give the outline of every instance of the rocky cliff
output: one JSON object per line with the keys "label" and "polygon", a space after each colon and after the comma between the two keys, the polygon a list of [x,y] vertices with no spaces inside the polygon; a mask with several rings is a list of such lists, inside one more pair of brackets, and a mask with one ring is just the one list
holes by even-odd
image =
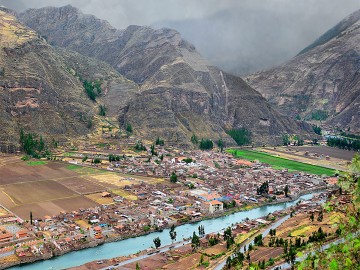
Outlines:
{"label": "rocky cliff", "polygon": [[77,134],[84,134],[88,132],[85,121],[80,120],[79,116],[92,117],[92,104],[85,95],[82,85],[76,77],[69,73],[64,59],[44,40],[34,31],[19,23],[14,14],[8,13],[6,9],[0,9],[0,109],[1,113],[0,122],[1,129],[0,142],[17,142],[19,129],[23,127],[29,131],[57,137],[66,137]]}
{"label": "rocky cliff", "polygon": [[256,89],[282,112],[294,118],[298,116],[307,119],[320,119],[325,121],[329,124],[344,129],[349,129],[354,132],[360,132],[360,11],[357,11],[346,18],[306,48],[297,56],[290,61],[282,65],[263,72],[256,73],[247,77],[246,82]]}
{"label": "rocky cliff", "polygon": [[[133,81],[139,85],[139,89],[124,96],[118,95],[119,102],[118,113],[119,122],[124,126],[128,123],[132,124],[136,133],[145,137],[153,139],[160,136],[170,141],[179,142],[189,142],[190,135],[195,134],[199,137],[217,139],[221,137],[232,142],[225,132],[226,129],[245,127],[253,132],[255,142],[260,143],[274,142],[285,133],[304,133],[308,127],[286,117],[273,110],[262,96],[250,87],[241,79],[225,73],[206,62],[196,50],[193,45],[182,39],[179,33],[170,29],[163,29],[155,30],[148,27],[130,26],[124,30],[117,30],[104,21],[90,15],[85,15],[71,5],[59,8],[53,8],[31,9],[20,15],[22,21],[41,35],[51,44],[67,48],[87,56],[93,57],[106,62],[128,79]],[[116,97],[111,99],[114,106]]]}

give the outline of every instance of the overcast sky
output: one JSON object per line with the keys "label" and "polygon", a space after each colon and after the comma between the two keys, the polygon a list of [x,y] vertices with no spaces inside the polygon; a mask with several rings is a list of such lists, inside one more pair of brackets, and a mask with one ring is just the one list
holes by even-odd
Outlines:
{"label": "overcast sky", "polygon": [[288,60],[345,17],[360,8],[360,0],[58,0],[54,1],[46,0],[0,0],[1,4],[18,11],[22,11],[28,8],[37,8],[47,6],[61,6],[70,4],[79,8],[82,12],[95,15],[100,18],[107,20],[115,27],[122,28],[132,24],[141,25],[168,26],[179,30],[183,36],[195,45],[202,54],[212,62],[228,70],[241,73],[251,72],[278,64]]}

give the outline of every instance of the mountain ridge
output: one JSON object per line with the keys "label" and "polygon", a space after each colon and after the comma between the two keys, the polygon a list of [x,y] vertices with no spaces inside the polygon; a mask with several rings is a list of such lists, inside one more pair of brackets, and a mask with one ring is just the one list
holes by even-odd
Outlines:
{"label": "mountain ridge", "polygon": [[195,133],[200,137],[215,139],[223,138],[230,143],[234,141],[224,132],[228,129],[246,128],[253,132],[255,143],[267,143],[280,140],[283,133],[295,133],[307,135],[310,130],[309,126],[288,119],[271,108],[263,97],[250,87],[241,79],[230,75],[209,64],[196,50],[194,46],[183,39],[177,31],[165,28],[156,30],[149,27],[130,26],[123,30],[118,30],[112,27],[107,23],[91,15],[84,15],[74,7],[66,6],[61,8],[53,8],[31,9],[19,15],[22,21],[47,39],[50,44],[57,45],[106,62],[128,79],[140,85],[138,92],[128,97],[127,105],[119,109],[119,122],[124,128],[129,122],[133,125],[136,132],[142,136],[155,138],[159,136],[171,141],[180,142],[190,141],[191,135]]}
{"label": "mountain ridge", "polygon": [[[360,10],[342,20],[338,25],[347,27],[330,38],[329,34],[322,35],[330,40],[322,44],[313,43],[313,48],[298,55],[289,61],[277,67],[250,75],[245,78],[246,82],[259,91],[269,102],[277,107],[279,111],[290,116],[310,120],[321,120],[331,126],[356,132],[360,132],[360,38]],[[319,40],[326,40],[325,38]]]}

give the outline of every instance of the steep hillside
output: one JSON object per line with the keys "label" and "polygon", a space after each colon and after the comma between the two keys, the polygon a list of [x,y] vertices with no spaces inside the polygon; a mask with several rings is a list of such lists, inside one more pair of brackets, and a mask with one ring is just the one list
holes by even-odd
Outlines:
{"label": "steep hillside", "polygon": [[132,81],[127,79],[121,75],[107,63],[94,58],[88,57],[73,51],[59,47],[55,47],[56,52],[63,57],[69,69],[70,73],[84,80],[92,82],[97,81],[101,82],[102,93],[97,99],[97,103],[102,104],[106,104],[106,115],[110,117],[118,117],[120,110],[126,106],[128,101],[138,92],[138,85]]}
{"label": "steep hillside", "polygon": [[326,33],[292,60],[278,67],[262,72],[256,73],[247,77],[246,81],[272,103],[276,105],[280,111],[295,118],[298,115],[306,119],[321,119],[334,126],[349,129],[355,132],[360,132],[360,10],[352,14]]}
{"label": "steep hillside", "polygon": [[[192,134],[202,137],[217,139],[221,137],[233,142],[225,133],[226,129],[245,127],[253,132],[255,142],[260,143],[273,142],[280,139],[281,135],[285,133],[303,133],[303,128],[300,124],[281,115],[270,107],[264,98],[250,87],[241,79],[227,74],[212,66],[198,54],[194,46],[182,39],[179,33],[170,29],[154,30],[148,27],[130,26],[124,30],[118,30],[111,27],[108,23],[90,15],[84,15],[78,10],[70,6],[59,8],[53,8],[31,9],[20,15],[21,20],[48,40],[51,44],[68,48],[84,55],[94,57],[108,63],[124,76],[140,85],[139,91],[133,96],[117,96],[119,100],[119,123],[124,126],[128,123],[132,124],[136,133],[145,137],[153,139],[159,136],[175,142],[188,142]],[[115,96],[111,101],[115,103]]]}
{"label": "steep hillside", "polygon": [[1,9],[0,14],[0,109],[1,113],[0,122],[2,129],[0,136],[0,143],[11,142],[15,144],[18,140],[18,132],[22,126],[26,130],[57,138],[66,138],[76,134],[84,134],[88,132],[85,121],[80,121],[79,114],[91,119],[93,105],[86,96],[79,80],[68,72],[67,66],[63,58],[45,41],[38,37],[37,33],[20,24],[15,17]]}

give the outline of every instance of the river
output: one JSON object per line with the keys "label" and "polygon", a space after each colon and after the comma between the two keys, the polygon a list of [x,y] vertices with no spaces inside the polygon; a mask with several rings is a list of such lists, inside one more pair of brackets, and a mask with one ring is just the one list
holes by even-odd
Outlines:
{"label": "river", "polygon": [[[165,229],[161,232],[156,232],[146,235],[110,243],[108,243],[95,247],[67,253],[67,254],[44,261],[40,261],[25,265],[12,267],[8,269],[15,270],[58,270],[81,265],[91,261],[106,259],[133,254],[153,246],[153,239],[156,237],[160,237],[162,246],[171,244],[171,240],[169,236],[169,229]],[[194,231],[198,234],[198,226],[203,224],[206,234],[216,232],[227,227],[244,220],[247,218],[254,219],[264,216],[275,211],[282,210],[294,205],[300,200],[307,200],[312,198],[313,194],[305,194],[295,201],[263,206],[246,211],[238,212],[230,215],[202,221],[195,223],[183,225],[176,227],[177,237],[178,241],[191,236]]]}

